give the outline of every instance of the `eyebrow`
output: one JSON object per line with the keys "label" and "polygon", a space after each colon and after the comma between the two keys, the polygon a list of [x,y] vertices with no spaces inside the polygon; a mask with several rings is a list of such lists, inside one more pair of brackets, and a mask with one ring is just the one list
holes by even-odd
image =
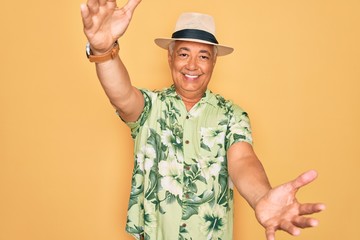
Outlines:
{"label": "eyebrow", "polygon": [[[190,51],[190,49],[186,47],[180,47],[177,51],[177,52],[182,50],[186,51]],[[212,56],[211,52],[207,50],[200,50],[199,53],[205,53],[210,55],[211,56]]]}
{"label": "eyebrow", "polygon": [[190,49],[186,47],[182,47],[178,49],[177,52],[182,50],[189,51],[190,51]]}

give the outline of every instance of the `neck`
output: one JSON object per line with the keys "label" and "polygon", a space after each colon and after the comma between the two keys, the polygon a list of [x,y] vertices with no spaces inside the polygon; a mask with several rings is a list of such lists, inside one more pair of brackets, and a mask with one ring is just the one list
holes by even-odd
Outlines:
{"label": "neck", "polygon": [[203,97],[204,93],[203,93],[200,95],[189,95],[189,96],[178,93],[178,94],[181,98],[185,106],[187,111],[190,111],[194,105],[198,103],[201,99]]}
{"label": "neck", "polygon": [[195,104],[199,102],[201,98],[196,100],[192,99],[191,100],[182,98],[182,102],[183,101],[187,111],[190,111],[193,107]]}

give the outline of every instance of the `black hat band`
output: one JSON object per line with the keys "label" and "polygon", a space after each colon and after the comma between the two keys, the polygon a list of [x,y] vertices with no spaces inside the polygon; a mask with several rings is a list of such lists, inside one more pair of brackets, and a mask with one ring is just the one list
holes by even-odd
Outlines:
{"label": "black hat band", "polygon": [[218,44],[218,42],[213,34],[210,33],[206,31],[195,29],[185,29],[174,32],[172,35],[172,38],[183,38],[196,39],[205,41],[210,42],[216,44]]}

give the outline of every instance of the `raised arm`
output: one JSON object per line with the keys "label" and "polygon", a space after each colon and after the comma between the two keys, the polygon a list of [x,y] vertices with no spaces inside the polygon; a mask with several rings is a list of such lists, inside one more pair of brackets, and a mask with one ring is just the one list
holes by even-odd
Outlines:
{"label": "raised arm", "polygon": [[[85,4],[81,4],[81,14],[84,28],[84,32],[90,44],[91,51],[93,55],[101,55],[105,53],[114,46],[114,44],[126,31],[131,21],[134,11],[141,0],[130,0],[122,8],[118,8],[115,0],[90,0]],[[138,119],[144,107],[144,99],[140,91],[136,88],[132,86],[129,75],[126,68],[118,55],[114,58],[100,63],[96,63],[96,71],[103,88],[111,103],[115,107],[122,118],[126,121],[134,121]]]}

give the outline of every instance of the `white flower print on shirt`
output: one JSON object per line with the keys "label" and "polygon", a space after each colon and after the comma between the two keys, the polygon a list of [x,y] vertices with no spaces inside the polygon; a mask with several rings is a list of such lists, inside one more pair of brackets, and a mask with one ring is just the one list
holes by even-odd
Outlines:
{"label": "white flower print on shirt", "polygon": [[140,152],[136,154],[136,160],[140,170],[144,171],[145,168],[145,171],[149,171],[153,165],[154,164],[154,160],[156,157],[156,152],[154,148],[150,145],[146,145],[141,148]]}
{"label": "white flower print on shirt", "polygon": [[182,186],[181,182],[182,170],[182,164],[178,163],[175,159],[171,161],[161,161],[159,164],[159,173],[162,177],[161,180],[161,184],[162,188],[174,195],[177,196],[181,196],[182,194]]}
{"label": "white flower print on shirt", "polygon": [[207,240],[216,240],[221,239],[224,230],[227,226],[227,222],[225,217],[226,209],[220,205],[216,204],[213,206],[209,205],[211,204],[205,204],[207,205],[202,205],[199,209],[199,216],[201,217],[201,221],[200,230],[207,236]]}
{"label": "white flower print on shirt", "polygon": [[201,128],[201,142],[203,146],[209,149],[212,149],[215,145],[219,144],[223,144],[225,142],[223,142],[225,137],[226,131],[224,131],[224,127],[216,127],[214,128]]}

